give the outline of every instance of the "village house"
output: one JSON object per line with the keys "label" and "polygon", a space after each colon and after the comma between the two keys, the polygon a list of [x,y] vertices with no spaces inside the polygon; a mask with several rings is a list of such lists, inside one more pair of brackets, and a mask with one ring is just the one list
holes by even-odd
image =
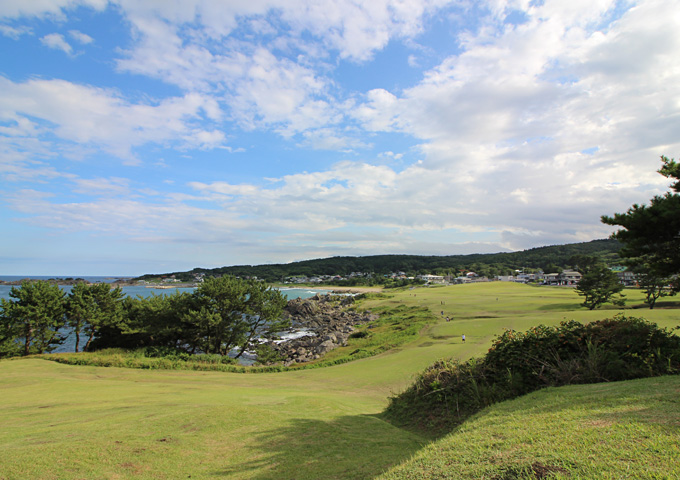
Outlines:
{"label": "village house", "polygon": [[539,270],[538,272],[534,273],[518,273],[516,277],[515,281],[521,283],[537,282],[541,282],[546,278],[543,272]]}
{"label": "village house", "polygon": [[445,284],[444,276],[436,275],[424,274],[426,275],[419,275],[417,278],[421,279],[427,283],[436,284]]}
{"label": "village house", "polygon": [[570,270],[565,270],[560,273],[554,273],[546,274],[545,277],[544,284],[549,285],[557,285],[572,286],[578,284],[582,276],[582,274],[576,271]]}
{"label": "village house", "polygon": [[612,267],[611,270],[615,272],[621,284],[625,286],[638,286],[638,279],[636,274],[625,267]]}
{"label": "village house", "polygon": [[562,285],[577,285],[583,275],[579,272],[571,270],[565,270],[559,275],[560,283]]}
{"label": "village house", "polygon": [[498,281],[505,282],[512,282],[516,281],[515,277],[511,275],[499,275],[501,276],[497,276],[494,278]]}

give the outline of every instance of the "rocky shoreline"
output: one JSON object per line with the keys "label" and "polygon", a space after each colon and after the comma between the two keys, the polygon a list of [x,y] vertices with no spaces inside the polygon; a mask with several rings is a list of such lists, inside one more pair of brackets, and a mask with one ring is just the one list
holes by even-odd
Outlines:
{"label": "rocky shoreline", "polygon": [[290,318],[293,329],[309,331],[309,335],[285,341],[270,341],[270,346],[283,358],[282,363],[286,366],[318,360],[324,355],[336,348],[346,345],[347,340],[358,325],[364,325],[375,320],[379,317],[368,311],[359,313],[354,308],[354,296],[322,295],[318,294],[308,299],[296,299],[290,300],[284,310],[284,314]]}

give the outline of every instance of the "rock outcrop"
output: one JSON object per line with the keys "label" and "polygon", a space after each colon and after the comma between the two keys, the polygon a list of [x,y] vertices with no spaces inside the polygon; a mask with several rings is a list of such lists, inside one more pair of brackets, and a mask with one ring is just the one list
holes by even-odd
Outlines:
{"label": "rock outcrop", "polygon": [[301,363],[316,360],[337,347],[346,345],[347,340],[357,325],[365,324],[376,319],[377,315],[366,312],[358,313],[352,307],[355,299],[351,296],[323,295],[317,295],[308,299],[296,299],[290,300],[284,310],[284,314],[291,318],[292,329],[308,331],[309,335],[291,340],[270,343],[272,347],[283,359],[283,364],[287,366],[297,363]]}

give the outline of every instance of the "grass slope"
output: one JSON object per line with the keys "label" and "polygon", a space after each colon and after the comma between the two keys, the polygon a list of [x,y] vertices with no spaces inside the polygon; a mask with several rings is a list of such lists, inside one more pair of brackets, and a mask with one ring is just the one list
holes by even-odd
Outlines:
{"label": "grass slope", "polygon": [[582,479],[680,479],[680,376],[670,376],[631,381],[544,389],[521,398],[495,405],[474,417],[445,438],[426,447],[412,459],[380,477],[379,480],[432,479],[491,479],[500,480],[545,478]]}
{"label": "grass slope", "polygon": [[138,478],[143,479],[216,478],[252,479],[337,478],[369,479],[405,459],[423,445],[422,439],[383,422],[374,415],[381,410],[386,392],[363,387],[360,380],[343,381],[344,374],[333,375],[332,368],[323,375],[321,369],[300,375],[290,373],[249,375],[208,372],[144,371],[129,369],[68,366],[36,359],[1,362],[0,387],[4,395],[0,412],[0,479]]}
{"label": "grass slope", "polygon": [[[383,422],[379,416],[391,395],[406,387],[417,373],[441,357],[467,358],[485,353],[493,337],[505,328],[525,329],[538,323],[557,324],[566,317],[584,321],[614,315],[614,311],[587,311],[579,307],[580,299],[571,289],[541,288],[499,283],[405,290],[368,302],[369,309],[378,304],[425,306],[440,317],[440,322],[425,329],[417,341],[371,358],[326,368],[256,375],[214,372],[156,371],[64,365],[37,359],[0,361],[0,480],[109,478],[116,479],[197,479],[220,478],[247,479],[371,479],[416,454],[430,440]],[[663,301],[657,309],[633,312],[663,326],[678,326],[678,311],[663,308]],[[501,455],[511,455],[529,441],[520,439],[519,443],[503,443]],[[577,433],[580,426],[566,420],[562,427]],[[668,450],[660,443],[657,458],[664,459]],[[648,433],[629,430],[631,440]],[[441,311],[454,318],[450,323],[442,320]],[[464,332],[468,340],[464,345],[459,337]],[[634,449],[621,455],[638,455]],[[477,450],[484,451],[487,444],[481,443]],[[542,430],[527,435],[542,436]]]}

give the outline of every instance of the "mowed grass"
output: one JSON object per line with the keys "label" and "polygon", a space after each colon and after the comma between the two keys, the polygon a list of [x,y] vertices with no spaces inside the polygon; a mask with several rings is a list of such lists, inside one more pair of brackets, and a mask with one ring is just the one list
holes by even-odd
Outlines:
{"label": "mowed grass", "polygon": [[344,374],[333,375],[330,368],[304,373],[248,375],[211,372],[153,371],[113,368],[68,366],[37,359],[0,362],[0,387],[3,397],[0,409],[0,479],[132,478],[174,479],[183,478],[285,479],[304,478],[370,478],[408,457],[424,444],[421,438],[398,429],[376,418],[387,392],[374,392],[357,382],[343,381]]}
{"label": "mowed grass", "polygon": [[[440,353],[439,358],[449,356],[465,359],[485,354],[495,336],[507,329],[522,331],[539,324],[556,325],[565,320],[575,320],[585,323],[622,314],[628,316],[641,317],[665,327],[673,328],[680,325],[680,313],[676,297],[665,298],[658,301],[654,309],[644,308],[642,291],[635,289],[627,289],[623,292],[628,300],[628,307],[621,308],[608,305],[592,311],[580,306],[583,299],[570,287],[531,286],[506,282],[451,286],[435,286],[395,292],[391,298],[366,302],[367,309],[380,302],[395,305],[416,305],[427,306],[440,318],[439,322],[427,331],[420,341]],[[462,334],[466,334],[466,343],[462,343]],[[446,316],[450,318],[450,322],[445,321]]]}
{"label": "mowed grass", "polygon": [[[379,304],[428,306],[441,320],[425,329],[417,341],[377,356],[333,367],[268,374],[245,374],[181,371],[155,371],[63,365],[38,359],[0,361],[0,479],[80,479],[87,478],[140,479],[219,478],[248,479],[373,479],[422,451],[429,440],[386,423],[379,416],[389,396],[404,389],[420,371],[440,357],[468,358],[485,354],[494,336],[506,328],[525,329],[537,324],[556,324],[564,319],[595,320],[614,315],[618,310],[587,311],[579,306],[580,298],[570,289],[494,283],[490,284],[421,288],[390,293],[391,297],[366,302],[367,309]],[[667,326],[680,325],[678,310],[661,308],[624,311]],[[498,444],[498,454],[511,456],[525,447],[526,437]],[[579,434],[581,427],[566,417],[560,428]],[[515,417],[533,404],[530,398],[506,416]],[[536,441],[548,433],[540,429],[528,434]],[[576,387],[585,400],[592,387]],[[678,431],[678,422],[658,427]],[[550,402],[557,402],[563,395],[556,390]],[[469,448],[486,451],[486,442]],[[667,455],[665,444],[660,445],[659,456]],[[567,411],[570,400],[554,412]],[[626,426],[633,439],[639,431]],[[463,345],[460,335],[465,333],[468,341]],[[636,455],[634,449],[620,455]],[[599,407],[606,414],[607,403]],[[638,410],[627,412],[633,418]],[[526,461],[517,457],[516,465]]]}
{"label": "mowed grass", "polygon": [[454,479],[493,479],[497,480],[550,478],[555,479],[680,479],[680,376],[668,376],[624,382],[548,388],[517,399],[492,406],[469,420],[449,435],[425,448],[409,461],[380,476],[379,480]]}

